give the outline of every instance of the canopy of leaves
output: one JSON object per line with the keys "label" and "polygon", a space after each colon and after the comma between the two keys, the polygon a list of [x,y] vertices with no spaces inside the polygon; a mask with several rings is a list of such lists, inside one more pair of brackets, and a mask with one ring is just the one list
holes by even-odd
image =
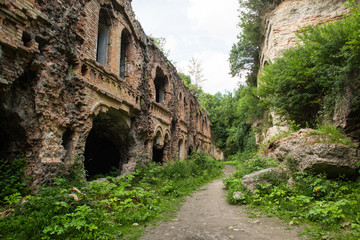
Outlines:
{"label": "canopy of leaves", "polygon": [[238,36],[238,42],[232,46],[229,59],[230,63],[231,73],[234,76],[239,75],[243,72],[247,72],[247,85],[256,86],[257,76],[259,68],[259,52],[261,44],[261,37],[262,33],[261,28],[261,24],[265,13],[269,11],[283,1],[281,0],[239,0],[240,7],[239,11],[240,15],[240,22],[238,26],[240,27],[241,31]]}
{"label": "canopy of leaves", "polygon": [[[268,104],[275,107],[284,113],[289,116],[289,118],[302,126],[310,125],[314,125],[319,114],[323,111],[329,115],[333,113],[335,104],[337,100],[343,98],[348,93],[346,89],[353,88],[354,84],[359,81],[360,53],[360,13],[359,6],[353,5],[352,13],[347,17],[340,21],[324,25],[316,26],[309,26],[301,30],[301,32],[298,36],[300,40],[298,46],[285,52],[281,58],[275,59],[274,63],[266,67],[260,79],[261,85],[259,89],[259,94],[265,101]],[[353,101],[353,108],[358,108],[359,104]]]}
{"label": "canopy of leaves", "polygon": [[233,93],[228,92],[224,94],[218,93],[214,95],[203,93],[199,95],[199,102],[208,112],[211,120],[212,132],[212,136],[217,146],[223,149],[224,153],[228,156],[241,152],[254,150],[255,146],[255,141],[254,134],[251,128],[252,123],[263,114],[263,109],[258,106],[260,99],[254,94],[255,89],[245,86],[241,86]]}

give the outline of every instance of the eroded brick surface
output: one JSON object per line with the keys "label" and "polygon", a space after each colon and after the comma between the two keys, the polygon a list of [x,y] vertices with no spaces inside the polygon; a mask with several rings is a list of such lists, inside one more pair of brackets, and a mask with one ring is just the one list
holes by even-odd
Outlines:
{"label": "eroded brick surface", "polygon": [[94,175],[111,167],[119,168],[124,173],[132,171],[138,162],[156,161],[167,162],[176,157],[184,159],[191,150],[202,150],[221,158],[221,152],[212,145],[209,116],[202,110],[194,97],[185,86],[172,65],[145,34],[141,26],[135,19],[130,0],[78,0],[74,1],[60,0],[0,0],[0,149],[1,157],[13,157],[24,152],[30,164],[27,174],[33,177],[32,185],[38,186],[65,169],[76,159],[83,161],[88,172]]}

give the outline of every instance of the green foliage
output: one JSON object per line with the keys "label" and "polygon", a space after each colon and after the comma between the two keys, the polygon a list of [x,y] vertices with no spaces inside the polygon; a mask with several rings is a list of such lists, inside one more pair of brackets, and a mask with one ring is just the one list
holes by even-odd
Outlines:
{"label": "green foliage", "polygon": [[[23,177],[23,173],[26,168],[26,158],[20,157],[12,160],[6,159],[0,160],[0,180],[1,178],[0,185],[0,205],[5,203],[9,201],[12,197],[10,195],[14,196],[18,196],[25,192],[26,188],[26,182]],[[7,196],[7,200],[5,199]]]}
{"label": "green foliage", "polygon": [[333,125],[334,124],[324,123],[326,124],[319,125],[314,132],[311,133],[311,135],[320,135],[329,137],[325,139],[325,143],[336,144],[341,144],[349,146],[356,147],[356,144],[350,139],[345,135],[345,133],[338,128]]}
{"label": "green foliage", "polygon": [[227,179],[223,180],[225,185],[228,190],[228,198],[229,202],[233,203],[246,204],[250,195],[246,193],[243,198],[238,199],[234,199],[233,196],[234,192],[240,191],[245,192],[245,188],[241,185],[242,177],[244,176],[260,170],[275,167],[278,165],[274,159],[270,158],[257,157],[249,158],[236,158],[237,154],[231,157],[236,162],[236,166],[237,170],[233,175],[233,176]]}
{"label": "green foliage", "polygon": [[180,72],[178,72],[178,74],[184,82],[185,86],[189,88],[192,84],[192,81],[190,76]]}
{"label": "green foliage", "polygon": [[[73,188],[69,179],[63,178],[56,179],[51,186],[42,187],[37,195],[26,197],[24,203],[18,203],[19,195],[15,193],[5,199],[8,206],[14,208],[14,212],[8,216],[0,219],[0,239],[121,239],[129,230],[134,223],[146,223],[162,213],[168,211],[169,201],[174,201],[175,198],[181,198],[205,183],[221,175],[221,163],[201,153],[196,153],[185,161],[175,161],[163,167],[153,163],[137,168],[133,174],[129,174],[122,177],[107,177],[107,181],[94,181],[90,183],[83,183],[78,185],[78,189]],[[139,226],[134,231],[139,232]]]}
{"label": "green foliage", "polygon": [[234,76],[239,75],[244,72],[248,72],[247,79],[247,84],[250,86],[256,86],[257,76],[259,68],[259,53],[261,44],[262,28],[261,24],[265,13],[270,11],[283,0],[239,0],[240,7],[239,10],[240,21],[239,25],[241,32],[238,36],[238,42],[232,46],[230,57],[231,74]]}
{"label": "green foliage", "polygon": [[[320,174],[315,176],[302,172],[297,172],[292,176],[295,183],[292,187],[288,187],[286,177],[279,181],[273,181],[272,184],[260,187],[252,193],[246,191],[241,184],[241,180],[244,175],[270,166],[262,158],[245,162],[239,164],[238,170],[235,175],[225,180],[224,183],[229,191],[228,200],[234,204],[247,204],[251,207],[260,209],[268,215],[278,216],[296,225],[302,223],[308,223],[305,234],[312,239],[322,239],[326,235],[330,237],[326,239],[358,239],[360,235],[358,207],[360,207],[360,200],[358,197],[360,193],[360,180],[354,181],[341,178],[331,180]],[[233,199],[233,192],[240,191],[244,192],[244,196],[239,199]]]}
{"label": "green foliage", "polygon": [[254,133],[251,128],[252,123],[263,114],[264,110],[259,104],[260,100],[255,94],[255,89],[247,86],[241,86],[233,93],[228,92],[224,94],[216,93],[215,95],[205,94],[200,95],[198,99],[200,103],[206,110],[210,116],[212,131],[212,136],[215,142],[216,146],[220,147],[224,152],[227,157],[234,154],[244,154],[250,156],[255,150],[255,140]]}
{"label": "green foliage", "polygon": [[[183,81],[185,85],[190,91],[198,100],[199,102],[199,98],[203,97],[202,96],[202,95],[206,95],[206,93],[204,93],[201,86],[199,85],[194,84],[190,76],[183,73],[178,73],[181,78]],[[199,103],[201,104],[200,101]]]}
{"label": "green foliage", "polygon": [[169,56],[170,50],[166,50],[165,47],[166,43],[166,39],[161,37],[155,37],[151,35],[149,37],[160,50],[164,55],[167,59]]}
{"label": "green foliage", "polygon": [[239,160],[237,166],[238,170],[234,173],[234,177],[238,178],[242,178],[244,176],[254,172],[273,167],[275,167],[278,165],[276,161],[275,160],[271,158],[267,158],[256,156],[256,157],[245,160]]}
{"label": "green foliage", "polygon": [[[297,46],[284,52],[282,57],[278,58],[264,69],[263,74],[260,78],[261,83],[259,90],[259,94],[265,101],[269,105],[277,109],[291,120],[294,121],[302,127],[308,126],[312,127],[316,125],[316,120],[324,114],[330,118],[334,111],[335,104],[338,100],[343,99],[349,94],[346,88],[353,86],[359,79],[358,70],[360,66],[359,55],[360,57],[360,29],[360,13],[359,6],[353,5],[352,14],[337,22],[316,26],[310,26],[303,28],[298,36],[300,41]],[[356,97],[353,97],[352,103],[352,109],[358,109],[360,104]]]}

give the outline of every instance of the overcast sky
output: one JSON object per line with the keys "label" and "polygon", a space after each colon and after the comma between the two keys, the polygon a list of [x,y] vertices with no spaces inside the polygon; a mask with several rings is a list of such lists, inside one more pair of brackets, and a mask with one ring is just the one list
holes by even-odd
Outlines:
{"label": "overcast sky", "polygon": [[170,50],[169,58],[177,67],[180,72],[188,73],[188,64],[190,59],[194,57],[200,62],[203,69],[204,78],[207,79],[202,85],[204,91],[213,94],[219,91],[223,93],[226,91],[231,91],[238,86],[239,78],[233,78],[228,74],[230,70],[228,59],[232,44],[238,41],[236,37],[239,31],[237,27],[238,20],[238,0],[225,0],[221,1],[217,0],[133,0],[132,5],[137,18],[140,22],[146,34],[156,37],[162,37],[166,39],[166,44],[165,49]]}

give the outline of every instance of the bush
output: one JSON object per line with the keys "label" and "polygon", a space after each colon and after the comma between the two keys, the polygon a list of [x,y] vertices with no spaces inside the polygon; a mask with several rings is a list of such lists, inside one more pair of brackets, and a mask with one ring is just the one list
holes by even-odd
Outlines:
{"label": "bush", "polygon": [[316,131],[315,131],[310,134],[315,135],[321,135],[329,137],[326,143],[335,144],[341,144],[353,147],[356,147],[356,145],[352,140],[347,137],[343,131],[333,125],[333,124],[326,123],[318,126],[317,125]]}
{"label": "bush", "polygon": [[[134,223],[143,223],[148,222],[164,211],[168,211],[169,201],[185,196],[198,187],[220,175],[222,164],[214,159],[201,153],[196,153],[184,161],[175,161],[163,167],[153,163],[137,168],[135,172],[119,178],[107,177],[107,181],[94,181],[90,183],[80,183],[76,181],[78,188],[72,187],[73,181],[77,179],[77,174],[73,177],[58,178],[49,186],[42,187],[37,195],[26,197],[24,203],[16,203],[17,195],[13,195],[7,199],[12,205],[7,207],[14,207],[14,213],[0,219],[0,239],[120,239]],[[84,172],[79,167],[80,175]]]}
{"label": "bush", "polygon": [[23,176],[23,172],[25,171],[26,167],[26,158],[20,157],[12,160],[6,159],[0,160],[0,180],[1,178],[0,185],[0,205],[5,204],[5,198],[15,194],[20,195],[24,193],[26,189],[26,182]]}
{"label": "bush", "polygon": [[[323,113],[331,117],[334,111],[336,100],[343,98],[347,94],[345,89],[348,87],[353,88],[353,86],[359,79],[358,70],[360,66],[359,55],[360,57],[360,29],[360,9],[358,5],[352,5],[352,13],[348,16],[338,22],[316,26],[310,26],[303,28],[298,36],[300,41],[296,47],[285,51],[282,57],[275,59],[273,63],[263,69],[263,75],[259,77],[261,84],[259,90],[259,95],[264,99],[266,103],[274,107],[285,116],[288,116],[290,120],[294,121],[302,127],[308,126],[313,127],[316,125],[316,119]],[[356,97],[358,93],[354,93],[352,104],[352,109],[359,109],[359,102]]]}
{"label": "bush", "polygon": [[[309,223],[305,234],[313,239],[322,239],[322,236],[328,235],[330,239],[357,239],[360,235],[360,218],[357,210],[360,206],[360,200],[358,197],[360,193],[360,179],[355,182],[341,178],[329,180],[323,175],[312,175],[302,172],[294,173],[293,179],[296,184],[292,187],[287,186],[287,181],[278,182],[265,186],[261,186],[251,194],[241,187],[241,173],[223,181],[231,193],[228,197],[230,203],[237,204],[249,204],[249,206],[259,208],[269,215],[274,215],[292,222],[292,224]],[[246,194],[240,199],[234,199],[231,194],[236,191],[242,191]],[[247,169],[259,169],[255,166],[263,167],[262,163],[254,164],[250,163]]]}

